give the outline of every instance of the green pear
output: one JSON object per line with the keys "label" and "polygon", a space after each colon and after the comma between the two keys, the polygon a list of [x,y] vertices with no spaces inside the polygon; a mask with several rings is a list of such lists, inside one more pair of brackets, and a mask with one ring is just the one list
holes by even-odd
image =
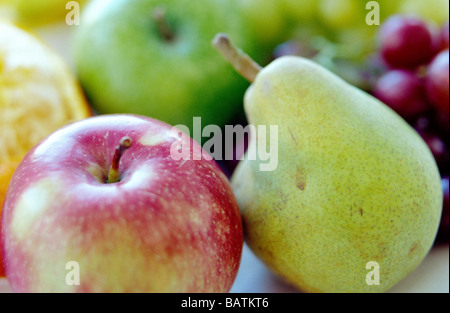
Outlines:
{"label": "green pear", "polygon": [[[254,253],[270,268],[290,283],[305,292],[386,292],[404,278],[418,266],[432,247],[440,221],[443,197],[437,165],[427,146],[413,129],[401,118],[384,104],[311,61],[300,57],[281,57],[262,69],[231,43],[226,35],[218,35],[213,43],[223,54],[252,83],[245,96],[245,109],[250,125],[278,125],[278,167],[273,171],[261,171],[262,161],[247,158],[241,161],[232,178],[232,183],[243,217],[247,243]],[[257,136],[252,136],[248,156],[256,149]]]}

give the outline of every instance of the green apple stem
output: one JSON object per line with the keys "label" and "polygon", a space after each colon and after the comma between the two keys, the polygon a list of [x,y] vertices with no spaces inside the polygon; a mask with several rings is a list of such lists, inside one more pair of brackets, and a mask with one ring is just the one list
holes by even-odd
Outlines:
{"label": "green apple stem", "polygon": [[240,49],[233,44],[227,34],[220,33],[215,36],[213,41],[213,45],[222,55],[235,69],[239,73],[245,78],[252,83],[253,83],[257,75],[263,68],[258,64],[245,53]]}
{"label": "green apple stem", "polygon": [[123,137],[120,142],[120,144],[116,147],[114,156],[113,157],[112,164],[109,170],[107,183],[115,183],[119,182],[120,177],[119,176],[119,163],[124,151],[131,147],[132,143],[132,141],[130,137]]}
{"label": "green apple stem", "polygon": [[164,40],[169,42],[173,41],[175,37],[174,33],[169,26],[166,16],[166,12],[164,8],[159,7],[153,10],[153,17],[156,23],[159,30],[161,36]]}

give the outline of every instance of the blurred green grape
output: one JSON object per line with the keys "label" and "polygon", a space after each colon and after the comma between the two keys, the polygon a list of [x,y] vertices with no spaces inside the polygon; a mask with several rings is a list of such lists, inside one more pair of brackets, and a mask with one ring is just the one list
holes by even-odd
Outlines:
{"label": "blurred green grape", "polygon": [[361,3],[357,0],[319,0],[319,16],[322,22],[328,27],[335,31],[341,29],[353,26],[358,23],[359,19],[363,18],[363,12],[364,8]]}
{"label": "blurred green grape", "polygon": [[263,44],[268,45],[274,45],[288,38],[286,27],[286,23],[284,15],[278,1],[268,0],[231,0],[233,1],[237,1],[239,6],[242,11],[243,17],[247,22],[253,33],[253,38],[255,38]]}
{"label": "blurred green grape", "polygon": [[276,0],[273,2],[277,2],[286,18],[291,21],[303,25],[313,22],[316,19],[318,7],[318,0]]}
{"label": "blurred green grape", "polygon": [[403,0],[399,8],[399,13],[410,14],[416,15],[424,19],[441,25],[446,22],[449,18],[449,0]]}

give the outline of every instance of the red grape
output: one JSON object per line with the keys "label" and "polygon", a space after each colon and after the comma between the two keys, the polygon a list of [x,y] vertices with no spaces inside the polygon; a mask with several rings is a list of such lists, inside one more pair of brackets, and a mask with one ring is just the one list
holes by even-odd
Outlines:
{"label": "red grape", "polygon": [[442,28],[440,36],[441,48],[442,50],[449,49],[449,21],[447,21]]}
{"label": "red grape", "polygon": [[422,79],[421,79],[411,71],[403,70],[393,70],[382,75],[375,85],[374,94],[377,98],[389,106],[405,119],[410,120],[417,117],[427,111],[428,107],[424,85]]}
{"label": "red grape", "polygon": [[387,64],[394,68],[404,68],[411,69],[429,62],[433,56],[435,49],[434,39],[429,27],[424,21],[414,17],[396,15],[389,18],[383,25],[380,30],[379,37],[381,54]]}
{"label": "red grape", "polygon": [[428,69],[426,79],[426,90],[428,98],[433,105],[440,113],[448,115],[449,113],[449,50],[447,49],[438,54],[429,66]]}
{"label": "red grape", "polygon": [[414,123],[413,125],[415,130],[420,133],[423,133],[428,132],[431,127],[431,122],[429,117],[427,116],[420,116]]}
{"label": "red grape", "polygon": [[[428,29],[431,35],[432,41],[432,47],[433,51],[429,60],[430,61],[431,61],[433,57],[441,51],[442,51],[441,47],[442,43],[442,29],[436,25],[429,23],[431,24],[427,24]],[[420,64],[421,65],[427,65],[427,61],[426,63]]]}

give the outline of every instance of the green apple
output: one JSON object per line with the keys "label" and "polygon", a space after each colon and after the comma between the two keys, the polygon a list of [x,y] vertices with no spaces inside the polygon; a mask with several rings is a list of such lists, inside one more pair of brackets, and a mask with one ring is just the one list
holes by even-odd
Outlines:
{"label": "green apple", "polygon": [[131,113],[149,116],[166,122],[173,125],[185,125],[192,129],[193,117],[201,117],[203,126],[211,124],[222,126],[229,122],[233,115],[242,110],[242,96],[249,84],[224,64],[213,48],[211,42],[217,32],[231,33],[238,43],[255,53],[258,48],[257,41],[252,38],[241,10],[235,1],[209,0],[93,0],[85,9],[75,40],[75,62],[78,76],[90,102],[98,113]]}

